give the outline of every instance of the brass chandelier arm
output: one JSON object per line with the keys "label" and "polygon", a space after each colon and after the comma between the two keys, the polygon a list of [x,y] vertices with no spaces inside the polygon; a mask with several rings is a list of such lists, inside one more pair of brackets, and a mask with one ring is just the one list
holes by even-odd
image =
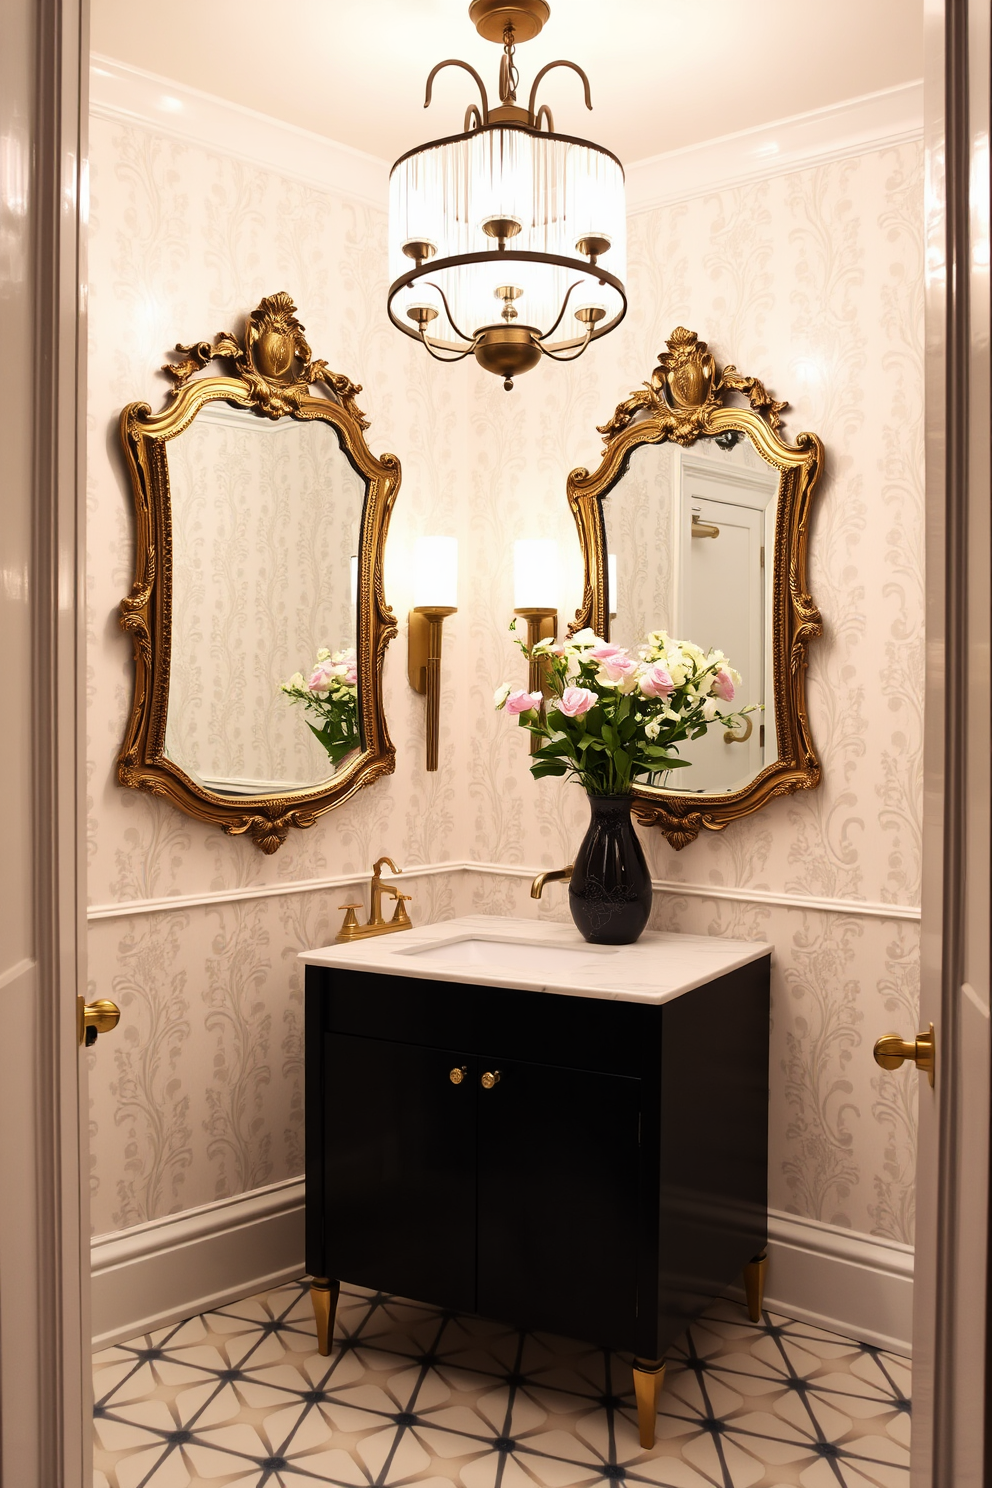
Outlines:
{"label": "brass chandelier arm", "polygon": [[443,362],[459,362],[474,352],[475,343],[471,344],[465,351],[448,356],[439,354],[432,346],[426,335],[426,331],[422,329],[420,333],[420,338],[425,348],[433,359]]}
{"label": "brass chandelier arm", "polygon": [[468,72],[473,78],[479,87],[482,103],[482,123],[487,124],[489,120],[489,110],[487,93],[484,82],[478,72],[469,64],[458,59],[447,59],[435,65],[427,79],[424,109],[430,106],[432,99],[432,88],[435,77],[441,70],[449,66],[457,66]]}
{"label": "brass chandelier arm", "polygon": [[542,120],[546,120],[549,134],[554,134],[554,122],[552,113],[548,105],[542,104],[534,120],[534,127],[537,132],[541,132]]}
{"label": "brass chandelier arm", "polygon": [[547,350],[543,344],[543,339],[537,342],[543,355],[558,362],[570,362],[575,360],[584,353],[590,343],[592,330],[591,325],[586,332],[579,348],[571,354],[565,355]]}
{"label": "brass chandelier arm", "polygon": [[581,287],[582,281],[577,281],[569,287],[563,300],[560,312],[557,319],[547,332],[544,333],[540,340],[549,340],[554,334],[560,325],[563,319],[571,296],[575,289]]}
{"label": "brass chandelier arm", "polygon": [[478,335],[472,336],[464,333],[454,320],[447,298],[441,286],[433,282],[425,281],[425,287],[433,289],[440,295],[449,323],[457,335],[464,341],[470,343],[469,349],[472,350],[478,339]]}
{"label": "brass chandelier arm", "polygon": [[579,65],[569,60],[559,60],[547,64],[537,73],[531,88],[528,105],[528,111],[533,121],[535,117],[535,105],[538,86],[547,73],[558,67],[566,67],[571,69],[579,75],[583,82],[585,102],[587,109],[592,110],[591,93],[590,85],[587,75]]}

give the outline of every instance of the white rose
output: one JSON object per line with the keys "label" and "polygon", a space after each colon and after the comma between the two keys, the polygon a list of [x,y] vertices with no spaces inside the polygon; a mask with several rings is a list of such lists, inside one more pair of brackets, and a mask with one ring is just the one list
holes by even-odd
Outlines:
{"label": "white rose", "polygon": [[317,653],[316,658],[317,662],[322,662],[330,658],[331,652],[326,648],[321,648]]}
{"label": "white rose", "polygon": [[513,690],[511,684],[507,683],[497,688],[494,694],[494,707],[499,710],[503,708],[510,693]]}
{"label": "white rose", "polygon": [[713,721],[719,714],[719,710],[718,705],[715,699],[711,697],[707,697],[703,704],[702,711],[703,720],[708,723]]}
{"label": "white rose", "polygon": [[673,684],[676,688],[682,687],[688,673],[686,666],[676,663],[669,663],[667,668]]}
{"label": "white rose", "polygon": [[657,720],[653,720],[645,726],[645,734],[647,738],[653,741],[657,739],[660,733],[660,724]]}

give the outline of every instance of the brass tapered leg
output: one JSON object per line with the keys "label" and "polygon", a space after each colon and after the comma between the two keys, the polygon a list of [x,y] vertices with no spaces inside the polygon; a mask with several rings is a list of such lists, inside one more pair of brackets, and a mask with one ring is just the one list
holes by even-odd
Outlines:
{"label": "brass tapered leg", "polygon": [[743,1277],[747,1308],[750,1319],[756,1323],[761,1322],[765,1283],[768,1262],[766,1253],[762,1253],[746,1265],[743,1270]]}
{"label": "brass tapered leg", "polygon": [[333,1336],[333,1329],[340,1284],[327,1278],[314,1277],[311,1282],[310,1291],[317,1327],[318,1350],[320,1355],[326,1357],[330,1355]]}
{"label": "brass tapered leg", "polygon": [[640,1443],[642,1448],[649,1449],[654,1446],[658,1396],[663,1386],[666,1366],[664,1361],[653,1362],[635,1359],[633,1367],[633,1379],[637,1409]]}

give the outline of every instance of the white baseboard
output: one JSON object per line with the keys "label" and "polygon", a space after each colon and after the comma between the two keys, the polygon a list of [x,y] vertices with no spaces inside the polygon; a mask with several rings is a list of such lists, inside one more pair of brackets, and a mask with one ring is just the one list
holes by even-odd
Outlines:
{"label": "white baseboard", "polygon": [[[92,1310],[95,1348],[104,1348],[298,1277],[304,1273],[303,1178],[297,1178],[92,1240]],[[765,1305],[771,1311],[901,1354],[911,1353],[913,1248],[772,1210],[769,1216],[769,1261]]]}
{"label": "white baseboard", "polygon": [[913,1247],[776,1211],[770,1211],[767,1283],[765,1305],[768,1310],[839,1333],[843,1335],[908,1357],[911,1353],[911,1329],[913,1309]]}
{"label": "white baseboard", "polygon": [[93,1348],[104,1348],[288,1281],[304,1273],[304,1181],[301,1177],[93,1239],[91,1243]]}

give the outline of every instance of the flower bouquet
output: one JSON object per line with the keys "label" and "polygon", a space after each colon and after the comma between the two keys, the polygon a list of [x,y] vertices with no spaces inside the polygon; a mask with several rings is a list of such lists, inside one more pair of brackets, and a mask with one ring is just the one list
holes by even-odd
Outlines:
{"label": "flower bouquet", "polygon": [[281,686],[281,691],[295,703],[300,702],[321,721],[318,725],[306,718],[307,725],[326,750],[331,761],[335,766],[350,753],[361,748],[358,714],[357,661],[355,648],[351,647],[332,653],[325,647],[318,651],[315,666],[309,678],[299,671]]}
{"label": "flower bouquet", "polygon": [[707,651],[659,630],[649,634],[634,655],[585,629],[564,642],[541,641],[532,648],[517,640],[528,660],[543,659],[547,693],[514,690],[508,683],[497,689],[494,701],[541,742],[529,765],[535,778],[566,775],[578,779],[589,796],[592,821],[572,869],[568,895],[574,921],[587,939],[603,943],[627,943],[636,939],[646,925],[651,903],[651,884],[643,852],[629,820],[633,784],[659,784],[670,771],[692,765],[678,754],[678,743],[702,736],[711,725],[730,726],[757,706],[731,707],[741,680],[721,650]]}

